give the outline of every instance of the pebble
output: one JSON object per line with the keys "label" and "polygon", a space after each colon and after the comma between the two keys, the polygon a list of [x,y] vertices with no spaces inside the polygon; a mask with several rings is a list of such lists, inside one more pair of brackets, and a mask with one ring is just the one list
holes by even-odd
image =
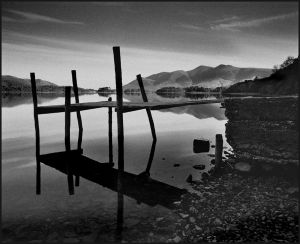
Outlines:
{"label": "pebble", "polygon": [[194,217],[190,217],[189,220],[191,223],[195,223],[195,221],[196,221]]}
{"label": "pebble", "polygon": [[182,218],[186,218],[190,215],[187,214],[179,213],[179,214]]}
{"label": "pebble", "polygon": [[249,163],[241,162],[239,162],[235,164],[235,169],[239,170],[240,171],[247,172],[251,170],[251,167]]}
{"label": "pebble", "polygon": [[79,240],[75,238],[65,238],[63,241],[63,242],[68,243],[75,243],[79,242]]}
{"label": "pebble", "polygon": [[156,218],[157,223],[158,222],[164,219],[164,217],[158,217],[160,218]]}
{"label": "pebble", "polygon": [[287,189],[287,191],[290,195],[291,194],[298,192],[299,188],[298,190],[298,187],[291,187]]}
{"label": "pebble", "polygon": [[218,218],[217,217],[214,221],[215,224],[222,224],[222,221]]}
{"label": "pebble", "polygon": [[176,243],[177,243],[181,241],[181,238],[178,236],[177,236],[172,240]]}
{"label": "pebble", "polygon": [[198,231],[202,231],[202,228],[196,225],[195,224],[195,229]]}

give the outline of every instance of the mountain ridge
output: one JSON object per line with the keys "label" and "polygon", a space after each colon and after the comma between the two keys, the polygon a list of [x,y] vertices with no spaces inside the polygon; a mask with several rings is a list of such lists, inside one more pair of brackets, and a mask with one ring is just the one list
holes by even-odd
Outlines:
{"label": "mountain ridge", "polygon": [[[31,93],[31,83],[30,79],[24,79],[9,75],[2,75],[1,79],[2,93]],[[36,86],[37,92],[59,93],[63,93],[64,91],[64,86],[60,86],[52,82],[40,79],[36,79]],[[87,89],[78,87],[78,89],[79,93],[96,92],[95,90],[91,89]]]}
{"label": "mountain ridge", "polygon": [[[204,87],[215,88],[219,86],[229,86],[238,82],[239,82],[256,77],[262,78],[271,75],[271,69],[259,68],[241,68],[230,65],[221,64],[215,67],[201,65],[191,70],[187,71],[181,70],[177,70],[169,72],[160,72],[143,78],[144,86],[146,90],[156,90],[165,87],[171,86],[183,88],[191,86],[200,86]],[[138,82],[134,80],[123,86],[124,90],[129,89],[139,89]]]}

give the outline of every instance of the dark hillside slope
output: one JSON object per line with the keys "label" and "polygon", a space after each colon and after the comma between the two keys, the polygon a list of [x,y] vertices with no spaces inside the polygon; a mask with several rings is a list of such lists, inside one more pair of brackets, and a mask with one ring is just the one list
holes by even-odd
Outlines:
{"label": "dark hillside slope", "polygon": [[283,69],[279,70],[268,77],[260,79],[250,80],[235,84],[226,89],[223,93],[256,93],[274,95],[293,95],[298,94],[299,70],[299,59],[297,58],[294,63],[288,66]]}

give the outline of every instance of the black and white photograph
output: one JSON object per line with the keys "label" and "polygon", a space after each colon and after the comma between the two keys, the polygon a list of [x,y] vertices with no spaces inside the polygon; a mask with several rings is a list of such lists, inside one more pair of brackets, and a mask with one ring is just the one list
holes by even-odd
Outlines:
{"label": "black and white photograph", "polygon": [[1,208],[1,243],[232,243],[299,243],[299,120],[298,106],[299,80],[299,1],[65,1],[13,1],[1,1],[2,46],[1,99]]}

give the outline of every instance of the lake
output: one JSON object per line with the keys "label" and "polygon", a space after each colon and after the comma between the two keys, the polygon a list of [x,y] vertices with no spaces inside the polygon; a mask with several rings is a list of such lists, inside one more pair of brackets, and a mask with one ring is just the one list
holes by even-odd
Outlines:
{"label": "lake", "polygon": [[[115,240],[114,231],[116,227],[117,193],[99,185],[81,178],[80,187],[75,187],[75,195],[69,197],[66,175],[52,168],[42,164],[41,180],[41,195],[35,195],[35,140],[32,98],[28,96],[8,96],[2,98],[2,221],[5,234],[9,235],[9,231],[14,225],[16,240],[39,240],[46,237],[55,239],[64,238],[74,239],[74,233],[68,230],[69,226],[78,225],[86,229],[86,233],[81,234],[88,240]],[[205,139],[210,141],[210,145],[215,145],[215,134],[222,134],[224,139],[224,146],[229,152],[230,148],[225,137],[225,125],[227,121],[224,108],[219,104],[204,104],[174,108],[157,111],[152,111],[157,137],[155,152],[150,171],[151,179],[181,189],[186,189],[193,193],[191,185],[186,180],[190,174],[196,180],[201,180],[201,175],[212,167],[211,160],[215,149],[211,147],[208,153],[193,153],[193,139]],[[124,114],[125,152],[125,171],[134,174],[145,172],[152,144],[152,137],[146,111],[143,110]],[[83,151],[85,155],[100,162],[108,162],[108,112],[105,108],[81,112],[83,123]],[[64,150],[64,113],[58,114],[40,115],[41,154]],[[159,205],[151,207],[124,196],[124,225],[130,227],[144,219],[165,216],[174,216],[172,212],[166,208]],[[150,101],[180,101],[192,99],[211,99],[215,97],[177,97],[169,98],[152,94],[148,96]],[[45,105],[64,104],[64,98],[48,95],[39,97],[39,104]],[[76,148],[78,131],[76,115],[72,113],[71,126],[71,140],[72,148]],[[113,113],[113,147],[115,167],[117,169],[117,138],[116,113]],[[108,97],[102,97],[97,94],[80,96],[80,102],[106,101]],[[141,101],[141,96],[124,95],[124,101]],[[199,164],[206,165],[204,170],[198,170],[192,167]],[[98,228],[96,234],[91,228]],[[26,229],[31,229],[30,235]]]}

